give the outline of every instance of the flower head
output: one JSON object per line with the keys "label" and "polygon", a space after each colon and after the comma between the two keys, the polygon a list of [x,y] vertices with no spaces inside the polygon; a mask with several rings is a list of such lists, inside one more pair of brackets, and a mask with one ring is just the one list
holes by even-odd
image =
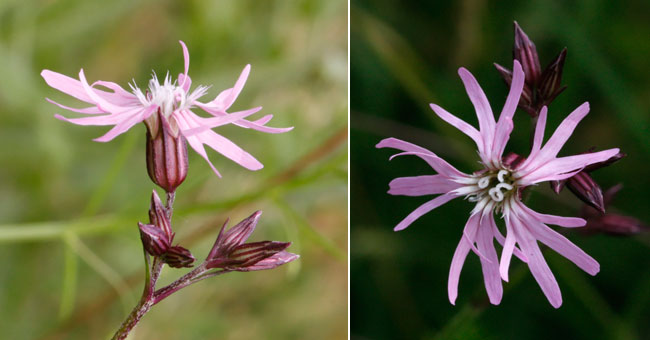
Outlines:
{"label": "flower head", "polygon": [[[416,145],[393,138],[384,139],[376,147],[397,149],[403,151],[390,158],[402,155],[416,155],[428,163],[438,174],[432,175],[398,178],[391,181],[389,193],[395,195],[419,196],[441,194],[417,208],[395,227],[395,231],[404,229],[421,216],[455,198],[464,196],[468,201],[476,203],[465,226],[462,236],[452,260],[448,284],[449,300],[455,304],[459,276],[466,257],[471,250],[479,256],[484,276],[485,286],[491,303],[499,304],[502,297],[502,279],[508,282],[508,267],[513,254],[526,263],[549,301],[556,308],[561,305],[561,294],[556,281],[541,253],[538,243],[540,241],[567,258],[590,274],[595,275],[599,270],[598,263],[563,236],[546,225],[551,224],[566,227],[579,227],[585,224],[584,219],[547,215],[533,211],[521,202],[520,191],[526,187],[542,182],[569,178],[590,164],[603,161],[618,153],[618,149],[565,157],[557,157],[559,152],[579,122],[589,111],[588,102],[581,105],[564,120],[546,143],[542,146],[547,113],[546,107],[542,108],[538,118],[531,152],[526,159],[515,156],[502,157],[513,126],[513,117],[524,86],[524,73],[520,63],[515,59],[511,87],[499,119],[495,119],[486,97],[475,78],[463,67],[458,71],[477,114],[479,125],[477,129],[435,104],[431,104],[431,108],[439,117],[468,135],[476,143],[483,168],[471,174],[466,174],[458,170],[432,152]],[[506,236],[502,235],[494,218],[494,213],[501,213],[505,224]],[[494,238],[503,246],[500,260],[494,246]]]}
{"label": "flower head", "polygon": [[[168,73],[161,83],[155,73],[149,82],[147,90],[143,91],[134,83],[130,85],[130,93],[115,83],[104,81],[97,81],[92,84],[88,83],[82,69],[77,80],[49,70],[42,70],[41,75],[47,84],[56,89],[91,105],[80,109],[65,106],[48,99],[52,103],[64,109],[88,115],[88,117],[70,119],[57,114],[56,118],[78,125],[109,125],[114,127],[95,141],[106,142],[125,132],[137,123],[145,122],[150,135],[155,138],[160,131],[159,119],[166,120],[171,131],[182,134],[193,149],[205,159],[216,174],[220,175],[209,159],[204,144],[244,167],[251,170],[259,170],[264,166],[252,156],[229,140],[211,130],[216,127],[232,123],[238,126],[268,133],[284,133],[293,128],[275,128],[266,126],[273,116],[267,115],[255,121],[250,121],[245,118],[261,110],[261,107],[232,113],[227,112],[241,92],[250,72],[250,64],[245,67],[233,88],[222,91],[214,100],[205,103],[198,100],[207,93],[208,86],[199,86],[190,92],[191,80],[188,75],[189,65],[189,53],[185,44],[180,40],[184,56],[184,72],[174,81]],[[206,118],[196,115],[193,110],[199,108],[213,116]]]}
{"label": "flower head", "polygon": [[206,259],[206,268],[223,268],[227,270],[242,271],[250,271],[271,269],[292,261],[298,258],[298,255],[284,251],[292,244],[289,242],[265,241],[249,243],[245,243],[254,230],[262,213],[261,211],[257,211],[233,227],[226,231],[227,221],[223,225],[214,245]]}
{"label": "flower head", "polygon": [[[534,117],[538,116],[542,107],[547,106],[562,92],[567,88],[561,85],[563,69],[567,51],[565,47],[548,66],[542,71],[538,55],[535,45],[524,32],[516,21],[514,23],[514,34],[513,59],[518,61],[522,66],[525,77],[525,82],[519,103],[519,107],[525,110],[530,116]],[[511,71],[500,65],[495,63],[494,65],[506,83],[511,86],[513,76]]]}

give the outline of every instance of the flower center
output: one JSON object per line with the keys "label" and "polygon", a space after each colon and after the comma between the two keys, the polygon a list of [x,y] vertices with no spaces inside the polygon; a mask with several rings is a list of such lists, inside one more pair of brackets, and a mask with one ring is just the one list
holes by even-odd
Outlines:
{"label": "flower center", "polygon": [[506,196],[512,192],[514,187],[514,181],[509,170],[502,169],[495,173],[493,172],[489,172],[480,176],[476,185],[479,190],[469,195],[468,200],[476,202],[488,197],[495,202],[502,202]]}
{"label": "flower center", "polygon": [[135,84],[130,84],[133,92],[143,105],[148,106],[153,104],[158,106],[161,112],[165,117],[169,118],[172,113],[179,109],[189,109],[195,101],[206,93],[207,87],[203,86],[199,86],[190,94],[181,87],[176,85],[176,81],[172,82],[171,77],[167,74],[163,83],[160,83],[155,73],[149,82],[146,96]]}
{"label": "flower center", "polygon": [[477,209],[482,209],[487,206],[490,209],[499,209],[504,201],[510,197],[516,190],[517,185],[511,171],[506,169],[501,169],[497,170],[491,170],[457,181],[465,185],[463,187],[456,189],[457,193],[463,195],[471,202],[477,202]]}

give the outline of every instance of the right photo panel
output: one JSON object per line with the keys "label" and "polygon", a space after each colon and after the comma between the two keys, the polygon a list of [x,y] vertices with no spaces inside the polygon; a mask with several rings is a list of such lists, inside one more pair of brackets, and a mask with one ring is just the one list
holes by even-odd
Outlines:
{"label": "right photo panel", "polygon": [[350,13],[350,339],[648,339],[650,332],[650,223],[648,160],[650,153],[650,38],[649,3],[642,1],[532,1],[516,3],[479,1],[426,1],[351,0]]}

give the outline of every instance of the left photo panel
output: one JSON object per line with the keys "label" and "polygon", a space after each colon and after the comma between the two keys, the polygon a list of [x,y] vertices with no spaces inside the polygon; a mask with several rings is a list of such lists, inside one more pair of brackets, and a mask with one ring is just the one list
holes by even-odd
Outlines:
{"label": "left photo panel", "polygon": [[0,191],[3,195],[0,220],[0,339],[348,339],[348,1],[137,1],[27,1],[0,4],[0,132]]}

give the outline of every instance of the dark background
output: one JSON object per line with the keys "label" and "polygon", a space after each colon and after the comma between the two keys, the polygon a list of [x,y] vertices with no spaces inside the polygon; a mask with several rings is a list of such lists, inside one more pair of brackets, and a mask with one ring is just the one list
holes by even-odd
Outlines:
{"label": "dark background", "polygon": [[[537,46],[543,68],[566,46],[568,50],[563,83],[569,86],[549,108],[546,139],[565,116],[586,100],[591,104],[591,113],[583,120],[559,155],[576,154],[592,146],[602,149],[619,147],[630,156],[592,175],[606,189],[622,181],[625,186],[609,210],[650,221],[647,192],[650,188],[647,166],[650,153],[650,43],[650,7],[647,2],[592,1],[533,1],[516,3],[497,1],[385,1],[353,0],[351,8],[351,339],[650,339],[650,239],[647,233],[627,238],[570,232],[565,235],[601,263],[601,272],[593,278],[551,250],[543,252],[562,289],[564,303],[558,311],[549,304],[524,263],[513,259],[510,283],[504,283],[505,293],[500,306],[491,306],[487,301],[478,258],[470,254],[462,271],[456,307],[449,303],[446,288],[450,262],[473,204],[458,199],[423,216],[404,231],[396,233],[391,230],[405,216],[432,197],[391,196],[386,193],[389,181],[396,177],[432,174],[430,167],[417,157],[401,157],[389,162],[392,151],[373,147],[383,138],[394,136],[430,149],[466,173],[479,169],[473,141],[435,116],[427,104],[434,102],[477,127],[475,113],[456,71],[461,65],[469,69],[480,82],[495,112],[500,113],[508,90],[491,63],[512,67],[513,20],[517,20]],[[556,197],[545,183],[535,188],[527,204],[538,212],[577,217],[581,203],[566,190]],[[507,150],[527,154],[530,117],[520,109],[515,116],[515,127]]]}
{"label": "dark background", "polygon": [[[232,225],[259,209],[265,211],[249,241],[273,240],[294,242],[288,250],[301,255],[299,260],[270,271],[231,274],[197,283],[167,298],[144,317],[129,339],[230,339],[341,339],[347,336],[347,26],[347,2],[326,0],[272,1],[242,0],[207,1],[199,0],[0,0],[0,340],[108,339],[136,303],[142,291],[143,263],[137,221],[146,222],[152,188],[145,166],[145,126],[140,124],[106,144],[91,141],[111,128],[75,125],[54,119],[55,112],[68,117],[80,117],[45,101],[46,96],[68,106],[81,107],[85,104],[47,86],[39,74],[44,67],[75,78],[83,67],[89,82],[104,80],[115,82],[127,89],[133,79],[142,89],[155,69],[160,79],[168,69],[174,78],[183,70],[183,54],[178,39],[188,44],[192,85],[212,85],[204,99],[212,100],[220,91],[232,87],[246,63],[252,66],[248,81],[232,108],[233,112],[263,105],[263,110],[252,118],[274,113],[270,126],[295,126],[292,132],[274,135],[227,125],[214,130],[254,155],[265,167],[259,171],[249,171],[206,147],[209,156],[224,178],[217,178],[203,158],[190,149],[188,178],[178,189],[174,207],[175,241],[190,249],[197,259],[205,258],[226,217]],[[159,287],[173,281],[189,269],[164,269]]]}

